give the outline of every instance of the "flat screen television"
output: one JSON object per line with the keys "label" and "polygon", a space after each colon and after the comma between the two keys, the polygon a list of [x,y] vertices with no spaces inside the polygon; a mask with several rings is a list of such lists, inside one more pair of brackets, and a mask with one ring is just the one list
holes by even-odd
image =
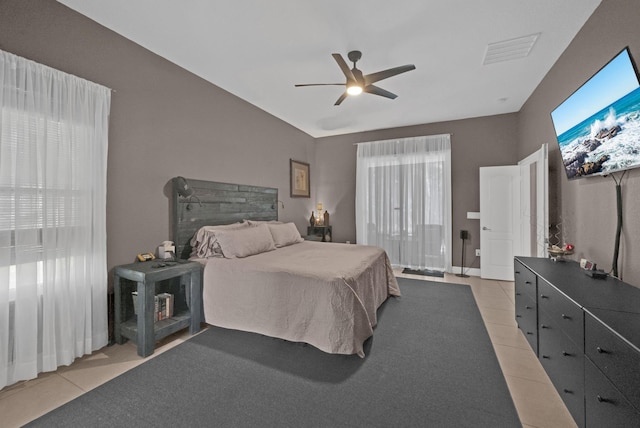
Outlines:
{"label": "flat screen television", "polygon": [[567,177],[571,180],[578,178],[597,175],[606,175],[619,171],[640,167],[640,83],[628,49],[625,48],[553,111],[551,115]]}

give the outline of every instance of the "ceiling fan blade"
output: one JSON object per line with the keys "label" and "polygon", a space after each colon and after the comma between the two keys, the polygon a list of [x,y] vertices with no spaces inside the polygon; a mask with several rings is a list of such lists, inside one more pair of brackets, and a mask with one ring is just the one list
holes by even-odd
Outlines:
{"label": "ceiling fan blade", "polygon": [[342,83],[320,83],[318,84],[297,84],[293,85],[296,87],[315,86],[330,86],[328,85],[335,86],[343,86],[346,84]]}
{"label": "ceiling fan blade", "polygon": [[347,98],[348,94],[347,92],[344,92],[338,99],[335,103],[334,105],[337,106],[341,104],[344,100],[345,99]]}
{"label": "ceiling fan blade", "polygon": [[337,53],[332,54],[332,55],[338,64],[346,78],[347,78],[348,83],[350,81],[356,82],[355,76],[341,55]]}
{"label": "ceiling fan blade", "polygon": [[393,99],[397,98],[397,95],[390,92],[379,87],[372,85],[367,85],[363,90],[364,92],[376,95],[382,96],[388,98]]}
{"label": "ceiling fan blade", "polygon": [[406,65],[392,68],[374,73],[369,74],[364,77],[366,85],[403,73],[413,70],[417,67],[411,63],[410,65]]}

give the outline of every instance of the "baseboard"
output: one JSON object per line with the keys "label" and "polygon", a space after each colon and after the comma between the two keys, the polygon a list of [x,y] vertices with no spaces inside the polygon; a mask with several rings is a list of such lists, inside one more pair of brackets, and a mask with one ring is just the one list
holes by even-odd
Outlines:
{"label": "baseboard", "polygon": [[[478,268],[464,268],[464,274],[472,276],[475,276],[480,277],[480,269]],[[461,270],[461,267],[457,266],[452,266],[452,271],[448,273],[456,274],[460,274]]]}

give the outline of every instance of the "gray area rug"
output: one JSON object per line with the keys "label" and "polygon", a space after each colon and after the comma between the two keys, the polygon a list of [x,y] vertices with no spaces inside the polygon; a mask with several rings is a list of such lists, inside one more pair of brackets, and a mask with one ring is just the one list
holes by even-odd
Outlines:
{"label": "gray area rug", "polygon": [[38,419],[29,425],[50,427],[97,426],[121,427],[125,426],[298,427],[514,427],[521,425],[502,373],[470,288],[466,285],[437,283],[399,278],[402,298],[389,298],[378,311],[378,325],[365,347],[366,358],[326,354],[309,345],[288,342],[255,334],[213,327]]}

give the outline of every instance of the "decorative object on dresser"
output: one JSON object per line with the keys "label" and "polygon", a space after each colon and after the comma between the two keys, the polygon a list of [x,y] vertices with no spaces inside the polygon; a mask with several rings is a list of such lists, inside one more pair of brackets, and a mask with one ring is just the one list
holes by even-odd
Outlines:
{"label": "decorative object on dresser", "polygon": [[640,328],[640,289],[627,284],[612,277],[596,280],[585,275],[578,262],[567,260],[563,263],[554,263],[551,259],[523,257],[516,257],[514,261],[515,277],[515,307],[516,321],[559,393],[578,426],[640,426]]}
{"label": "decorative object on dresser", "polygon": [[551,259],[554,261],[565,261],[565,256],[572,255],[575,247],[571,244],[566,244],[561,247],[557,245],[550,246],[547,250]]}
{"label": "decorative object on dresser", "polygon": [[310,167],[308,163],[303,162],[290,159],[290,197],[297,197],[310,198]]}

